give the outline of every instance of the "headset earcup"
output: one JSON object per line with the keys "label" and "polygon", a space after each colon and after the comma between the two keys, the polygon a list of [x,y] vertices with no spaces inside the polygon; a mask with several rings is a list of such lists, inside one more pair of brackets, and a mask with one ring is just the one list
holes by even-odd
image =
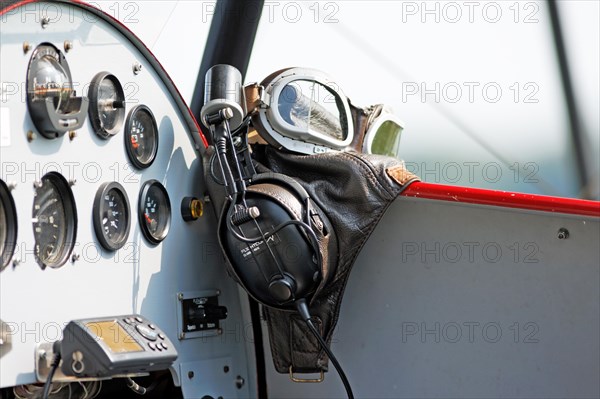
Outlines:
{"label": "headset earcup", "polygon": [[[292,309],[294,300],[309,296],[316,288],[319,281],[314,281],[314,274],[319,271],[319,265],[313,262],[313,247],[296,225],[289,225],[267,239],[268,247],[263,239],[252,243],[246,243],[238,239],[227,227],[227,215],[223,214],[220,221],[220,243],[239,282],[255,299],[268,306],[279,308]],[[237,233],[249,237],[259,237],[261,233],[271,232],[274,227],[298,218],[303,207],[293,194],[275,185],[266,183],[249,187],[245,197],[249,207],[256,206],[260,211],[259,217],[234,227]],[[286,206],[295,201],[295,206]]]}

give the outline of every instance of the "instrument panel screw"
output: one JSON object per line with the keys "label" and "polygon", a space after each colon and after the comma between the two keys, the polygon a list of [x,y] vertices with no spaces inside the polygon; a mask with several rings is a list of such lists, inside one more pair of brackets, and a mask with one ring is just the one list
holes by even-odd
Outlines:
{"label": "instrument panel screw", "polygon": [[244,386],[245,382],[244,378],[238,375],[235,381],[237,389],[241,389]]}
{"label": "instrument panel screw", "polygon": [[27,54],[29,52],[31,48],[31,44],[29,42],[25,41],[24,43],[23,41],[23,50],[24,54]]}
{"label": "instrument panel screw", "polygon": [[189,379],[193,379],[195,374],[194,373],[193,371],[189,371],[188,373],[188,377]]}
{"label": "instrument panel screw", "polygon": [[77,132],[75,131],[69,131],[69,138],[72,142],[77,136]]}
{"label": "instrument panel screw", "polygon": [[73,45],[72,41],[66,40],[64,42],[64,48],[65,52],[68,52],[73,49]]}
{"label": "instrument panel screw", "polygon": [[569,237],[569,231],[565,228],[560,228],[558,231],[558,236],[557,234],[558,239],[562,240],[564,239],[568,239]]}
{"label": "instrument panel screw", "polygon": [[44,184],[40,181],[34,181],[33,185],[34,189],[38,189],[42,187],[43,185]]}
{"label": "instrument panel screw", "polygon": [[80,255],[78,254],[73,254],[71,258],[72,263],[74,263],[80,259]]}
{"label": "instrument panel screw", "polygon": [[185,339],[185,333],[181,332],[180,332],[178,336],[178,339],[181,340]]}
{"label": "instrument panel screw", "polygon": [[77,180],[75,179],[69,179],[68,184],[69,182],[69,186],[74,186],[76,184]]}
{"label": "instrument panel screw", "polygon": [[17,186],[17,183],[13,181],[12,181],[7,184],[9,191],[13,191]]}
{"label": "instrument panel screw", "polygon": [[19,259],[14,259],[12,263],[13,263],[13,267],[15,268],[19,266],[21,264],[21,260]]}
{"label": "instrument panel screw", "polygon": [[133,65],[133,71],[135,75],[138,75],[142,70],[142,65],[140,63],[136,62]]}
{"label": "instrument panel screw", "polygon": [[35,134],[32,130],[29,130],[27,133],[27,138],[28,142],[31,142],[37,138],[36,132]]}
{"label": "instrument panel screw", "polygon": [[182,301],[184,297],[183,295],[184,294],[180,292],[180,293],[177,294],[177,299],[180,301]]}
{"label": "instrument panel screw", "polygon": [[216,290],[216,294],[217,296],[221,295],[221,291],[220,290]]}
{"label": "instrument panel screw", "polygon": [[50,19],[46,16],[41,19],[41,26],[44,30],[47,27],[50,22]]}
{"label": "instrument panel screw", "polygon": [[223,334],[223,330],[222,328],[218,328],[216,332],[217,332],[217,335],[221,335]]}

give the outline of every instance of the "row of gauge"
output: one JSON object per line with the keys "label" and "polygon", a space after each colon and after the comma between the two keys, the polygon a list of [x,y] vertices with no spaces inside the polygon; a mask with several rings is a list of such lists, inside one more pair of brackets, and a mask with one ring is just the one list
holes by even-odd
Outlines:
{"label": "row of gauge", "polygon": [[[36,47],[30,59],[27,75],[27,100],[30,116],[36,128],[45,138],[54,139],[62,136],[68,131],[72,131],[82,127],[88,115],[95,133],[102,139],[109,139],[120,131],[125,119],[125,97],[123,88],[116,76],[107,72],[99,72],[92,78],[87,97],[76,97],[69,66],[63,53],[50,43],[43,43]],[[158,130],[156,121],[150,109],[144,105],[139,105],[130,110],[125,123],[125,145],[129,158],[133,165],[140,169],[149,167],[155,159],[158,148]]]}
{"label": "row of gauge", "polygon": [[[36,260],[41,267],[60,267],[66,263],[76,242],[77,226],[77,212],[75,200],[69,182],[58,172],[50,172],[35,184],[35,189],[32,212],[32,220],[35,243],[34,252]],[[123,187],[118,182],[109,182],[101,185],[96,193],[93,206],[93,223],[96,236],[101,245],[108,251],[116,251],[125,244],[129,236],[131,221],[131,211],[128,196]],[[140,228],[144,236],[154,246],[164,240],[168,233],[171,219],[171,206],[168,194],[164,186],[158,180],[148,180],[141,186],[138,199],[138,212]],[[13,256],[17,241],[17,219],[15,203],[8,186],[0,179],[0,240],[1,270],[8,266]]]}

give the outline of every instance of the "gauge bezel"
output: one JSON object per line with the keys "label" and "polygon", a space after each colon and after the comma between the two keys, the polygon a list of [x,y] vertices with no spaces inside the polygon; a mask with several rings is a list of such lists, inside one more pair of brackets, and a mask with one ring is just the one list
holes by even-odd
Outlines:
{"label": "gauge bezel", "polygon": [[[54,268],[58,268],[64,265],[71,255],[74,248],[77,235],[78,220],[76,204],[73,193],[69,184],[65,178],[59,172],[49,172],[42,177],[40,181],[50,180],[56,188],[59,196],[63,203],[63,207],[65,211],[65,221],[67,225],[65,247],[61,249],[63,251],[58,261],[47,263],[43,262],[36,251],[34,251],[34,256],[39,266],[43,269],[47,267]],[[32,210],[32,218],[35,214],[35,200],[34,198]],[[34,243],[36,247],[38,244],[34,234]]]}
{"label": "gauge bezel", "polygon": [[[73,131],[82,127],[87,116],[89,103],[89,99],[85,97],[77,97],[76,92],[73,87],[73,82],[71,72],[65,56],[58,48],[51,43],[47,42],[43,42],[34,49],[28,63],[26,79],[26,97],[28,110],[30,118],[38,132],[44,137],[48,139],[55,139],[61,137],[68,131]],[[56,61],[62,69],[67,79],[70,92],[67,108],[59,113],[52,97],[36,98],[34,92],[36,91],[31,87],[33,76],[35,71],[32,65],[45,55],[51,55]]]}
{"label": "gauge bezel", "polygon": [[[93,216],[92,216],[95,233],[98,240],[105,249],[111,251],[115,251],[123,247],[129,237],[129,235],[131,224],[131,211],[129,199],[125,190],[121,184],[113,181],[102,184],[97,191],[95,197],[93,207]],[[125,208],[126,228],[122,238],[117,241],[113,241],[106,237],[102,225],[102,216],[100,212],[100,207],[104,197],[111,190],[115,190],[119,192],[124,202]]]}
{"label": "gauge bezel", "polygon": [[[166,188],[157,180],[153,179],[145,182],[142,187],[138,199],[138,217],[141,230],[145,238],[152,244],[156,245],[163,241],[169,233],[172,216],[172,209],[170,199]],[[145,200],[151,187],[155,186],[163,193],[167,205],[168,215],[165,227],[161,234],[158,236],[154,236],[149,230],[146,224],[146,221],[144,217],[145,213]]]}
{"label": "gauge bezel", "polygon": [[117,77],[109,72],[103,71],[95,75],[91,82],[88,93],[88,97],[90,102],[89,107],[89,118],[93,129],[100,138],[107,140],[116,135],[122,128],[125,117],[125,107],[117,109],[118,114],[116,126],[111,129],[107,129],[104,125],[100,116],[98,108],[98,91],[102,82],[107,79],[112,81],[116,90],[117,96],[121,98],[124,103],[125,99],[125,95],[121,84]]}
{"label": "gauge bezel", "polygon": [[7,228],[3,251],[0,255],[0,271],[4,270],[10,263],[15,253],[18,231],[18,223],[15,203],[8,186],[0,179],[0,200],[3,205],[6,221],[6,228]]}
{"label": "gauge bezel", "polygon": [[[145,169],[152,165],[157,155],[159,144],[159,133],[157,124],[154,115],[148,106],[142,104],[135,107],[128,114],[125,126],[125,146],[129,159],[133,165],[139,169]],[[137,112],[142,112],[145,111],[150,115],[155,133],[155,137],[153,149],[151,156],[147,162],[140,161],[136,156],[131,147],[131,131],[134,117]]]}

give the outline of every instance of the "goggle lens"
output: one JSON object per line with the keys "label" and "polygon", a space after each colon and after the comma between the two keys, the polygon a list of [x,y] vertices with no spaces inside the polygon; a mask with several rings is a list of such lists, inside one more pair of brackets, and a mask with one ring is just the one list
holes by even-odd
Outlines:
{"label": "goggle lens", "polygon": [[395,157],[399,156],[400,139],[403,127],[393,121],[389,120],[382,123],[374,134],[369,153]]}

